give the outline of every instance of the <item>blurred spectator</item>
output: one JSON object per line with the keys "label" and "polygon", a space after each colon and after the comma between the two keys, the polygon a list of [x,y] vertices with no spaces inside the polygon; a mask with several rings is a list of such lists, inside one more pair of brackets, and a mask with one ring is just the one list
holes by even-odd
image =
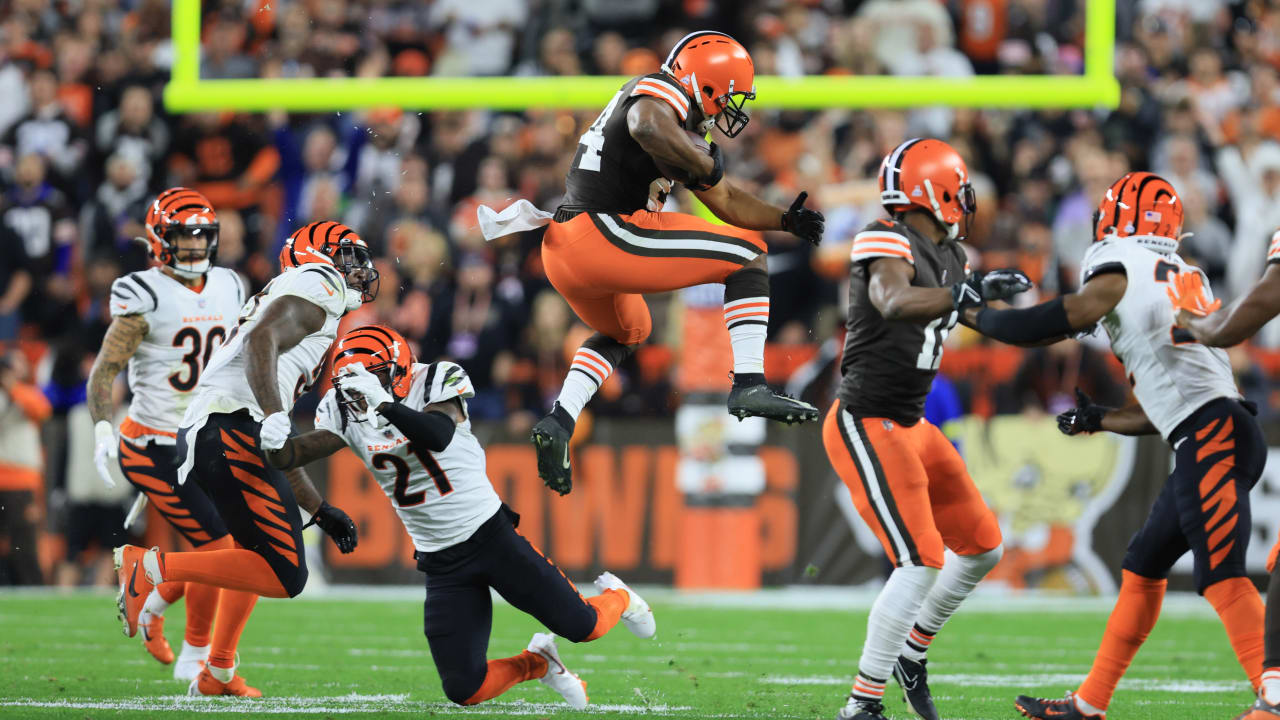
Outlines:
{"label": "blurred spectator", "polygon": [[0,342],[13,340],[17,337],[22,321],[20,309],[33,287],[33,278],[23,240],[6,224],[0,223]]}
{"label": "blurred spectator", "polygon": [[41,155],[31,154],[20,157],[15,170],[15,181],[7,196],[7,206],[3,213],[3,222],[22,239],[27,265],[35,281],[23,307],[23,320],[39,323],[47,336],[55,336],[67,328],[67,311],[74,298],[73,278],[76,228],[66,197],[45,180],[45,162]]}
{"label": "blurred spectator", "polygon": [[381,108],[369,112],[367,116],[367,138],[355,153],[355,177],[351,195],[352,199],[346,217],[347,225],[364,228],[380,245],[388,212],[393,203],[392,195],[401,182],[404,161],[409,156],[420,129],[417,116],[395,108]]}
{"label": "blurred spectator", "polygon": [[31,111],[15,122],[0,140],[0,144],[9,150],[13,159],[35,154],[43,156],[52,171],[51,180],[64,192],[74,192],[80,163],[84,159],[87,146],[76,127],[66,114],[57,96],[57,79],[51,71],[37,70],[30,78]]}
{"label": "blurred spectator", "polygon": [[120,260],[128,272],[145,269],[148,261],[147,250],[142,244],[135,242],[135,238],[147,236],[142,225],[151,196],[137,180],[139,175],[138,158],[133,154],[115,153],[108,158],[106,164],[106,178],[96,191],[92,200],[82,208],[80,219],[80,233],[87,257],[107,257]]}
{"label": "blurred spectator", "polygon": [[256,66],[252,59],[241,52],[245,43],[247,27],[245,23],[233,19],[215,22],[212,27],[206,30],[205,52],[200,62],[200,74],[203,79],[232,79],[253,77],[256,73]]}
{"label": "blurred spectator", "polygon": [[[521,75],[575,76],[583,74],[582,66],[577,52],[574,34],[566,28],[554,28],[545,34],[541,39],[539,52],[536,61],[523,62],[517,67],[515,73]],[[621,55],[616,59],[620,66]]]}
{"label": "blurred spectator", "polygon": [[268,218],[278,218],[283,199],[272,181],[280,165],[280,154],[274,145],[267,144],[255,121],[226,114],[204,113],[194,116],[184,123],[174,143],[174,151],[170,157],[170,169],[177,184],[188,186],[202,193],[220,210],[227,208],[241,211],[251,229],[250,238],[255,249],[261,241],[273,239],[275,225]]}
{"label": "blurred spectator", "polygon": [[437,0],[431,5],[429,20],[433,29],[443,35],[445,44],[442,54],[435,61],[432,72],[437,75],[472,75],[479,76],[504,74],[511,66],[515,44],[515,30],[524,24],[529,6],[522,0]]}
{"label": "blurred spectator", "polygon": [[51,414],[51,405],[39,389],[30,383],[30,370],[23,353],[8,350],[0,358],[0,585],[34,585],[43,583],[38,560],[37,531],[43,512],[44,466],[39,427]]}
{"label": "blurred spectator", "polygon": [[96,149],[102,158],[115,154],[130,156],[135,173],[134,181],[139,192],[163,190],[152,185],[152,178],[162,167],[162,162],[168,150],[170,138],[168,129],[163,121],[155,116],[152,96],[146,88],[135,85],[125,89],[121,97],[119,108],[111,110],[102,115],[96,126]]}

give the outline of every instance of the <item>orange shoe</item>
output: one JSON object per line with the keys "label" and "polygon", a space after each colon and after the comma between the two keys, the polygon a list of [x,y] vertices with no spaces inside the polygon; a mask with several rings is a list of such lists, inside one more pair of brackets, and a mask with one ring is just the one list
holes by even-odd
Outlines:
{"label": "orange shoe", "polygon": [[147,613],[148,620],[140,623],[144,647],[159,662],[167,665],[172,663],[175,658],[175,654],[163,633],[164,616]]}
{"label": "orange shoe", "polygon": [[213,676],[210,667],[206,665],[197,678],[193,680],[188,689],[188,696],[234,696],[255,698],[262,697],[262,692],[255,688],[248,686],[245,680],[237,674],[233,675],[231,681],[224,683]]}
{"label": "orange shoe", "polygon": [[113,554],[114,566],[117,572],[119,584],[119,592],[117,596],[118,616],[123,625],[122,629],[126,637],[135,637],[138,629],[138,618],[149,594],[155,586],[144,566],[144,558],[150,552],[143,548],[131,545],[124,545],[114,549]]}

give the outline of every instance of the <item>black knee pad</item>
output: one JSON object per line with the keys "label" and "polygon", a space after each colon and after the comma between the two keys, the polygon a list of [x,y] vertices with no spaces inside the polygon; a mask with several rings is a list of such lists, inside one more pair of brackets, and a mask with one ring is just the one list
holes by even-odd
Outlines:
{"label": "black knee pad", "polygon": [[478,676],[468,673],[448,673],[441,676],[443,690],[447,698],[452,702],[458,705],[464,705],[481,687],[485,678],[484,673]]}
{"label": "black knee pad", "polygon": [[728,303],[749,298],[768,297],[770,292],[769,276],[765,270],[757,268],[745,268],[734,272],[726,277],[724,283],[725,287],[724,302]]}
{"label": "black knee pad", "polygon": [[300,594],[305,587],[309,576],[309,571],[301,554],[299,557],[300,563],[298,567],[289,572],[281,573],[277,570],[277,576],[290,598],[295,597]]}
{"label": "black knee pad", "polygon": [[629,357],[634,351],[636,346],[623,344],[608,336],[597,332],[587,339],[582,346],[599,354],[615,368]]}

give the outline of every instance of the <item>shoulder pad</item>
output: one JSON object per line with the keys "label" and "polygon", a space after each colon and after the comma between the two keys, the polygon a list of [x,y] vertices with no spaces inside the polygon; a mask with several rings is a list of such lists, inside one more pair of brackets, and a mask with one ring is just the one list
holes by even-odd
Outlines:
{"label": "shoulder pad", "polygon": [[464,400],[475,396],[475,391],[469,377],[463,368],[458,364],[446,361],[438,361],[427,366],[425,371],[426,377],[424,384],[424,406],[456,398]]}
{"label": "shoulder pad", "polygon": [[682,123],[687,119],[689,108],[689,100],[682,87],[673,78],[661,72],[642,76],[631,91],[630,96],[652,96],[664,101],[674,109]]}
{"label": "shoulder pad", "polygon": [[[1080,285],[1082,285],[1095,276],[1111,272],[1127,273],[1125,261],[1127,247],[1112,239],[1108,239],[1093,243],[1086,252],[1082,261]],[[1134,244],[1130,247],[1139,247]]]}
{"label": "shoulder pad", "polygon": [[272,281],[270,295],[294,295],[307,300],[319,306],[331,315],[340,316],[346,312],[345,301],[346,284],[341,274],[333,267],[318,263],[309,263],[305,265],[287,270]]}
{"label": "shoulder pad", "polygon": [[851,260],[856,263],[882,257],[896,257],[914,264],[910,232],[900,223],[889,219],[877,219],[854,236],[851,252]]}
{"label": "shoulder pad", "polygon": [[314,428],[325,430],[337,435],[342,436],[341,425],[336,399],[336,391],[331,387],[324,395],[317,406],[314,421]]}
{"label": "shoulder pad", "polygon": [[116,279],[113,283],[111,289],[110,312],[113,317],[124,315],[144,314],[152,312],[158,308],[159,302],[158,296],[151,284],[140,276],[140,271]]}

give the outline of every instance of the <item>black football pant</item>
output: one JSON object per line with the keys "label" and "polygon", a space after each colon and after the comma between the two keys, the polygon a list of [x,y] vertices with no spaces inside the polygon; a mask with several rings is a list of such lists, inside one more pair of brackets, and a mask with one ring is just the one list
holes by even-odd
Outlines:
{"label": "black football pant", "polygon": [[210,415],[202,426],[182,429],[179,434],[179,457],[186,457],[189,450],[195,453],[187,484],[197,482],[213,503],[231,535],[239,545],[255,552],[265,559],[290,597],[297,596],[305,586],[308,577],[300,511],[286,475],[268,463],[258,444],[260,424],[251,417],[246,409],[235,413]]}
{"label": "black football pant", "polygon": [[1251,529],[1249,493],[1260,478],[1268,449],[1252,411],[1241,401],[1223,398],[1205,404],[1177,427],[1168,440],[1175,450],[1175,468],[1155,502],[1143,527],[1132,537],[1122,567],[1146,578],[1164,579],[1175,562],[1189,550],[1194,555],[1194,575],[1198,593],[1220,581],[1245,575],[1245,556]]}
{"label": "black football pant", "polygon": [[536,618],[555,634],[575,642],[586,640],[596,626],[597,614],[560,570],[515,530],[519,516],[504,505],[467,540],[438,552],[417,553],[419,569],[425,572],[424,631],[447,698],[462,705],[479,690],[487,674],[487,652],[492,622],[491,587],[518,609]]}
{"label": "black football pant", "polygon": [[121,471],[131,484],[146,495],[150,504],[193,546],[197,548],[227,535],[228,531],[213,503],[196,482],[177,484],[178,453],[176,445],[160,445],[153,441],[142,446],[123,437],[119,444],[119,460]]}

